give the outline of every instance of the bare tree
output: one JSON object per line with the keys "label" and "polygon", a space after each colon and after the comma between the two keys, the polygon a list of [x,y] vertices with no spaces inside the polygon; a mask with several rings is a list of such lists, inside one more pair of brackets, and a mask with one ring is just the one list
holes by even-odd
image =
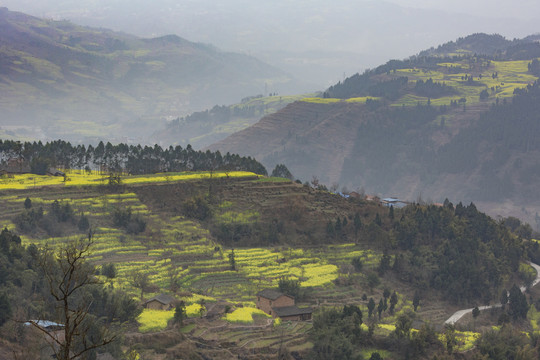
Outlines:
{"label": "bare tree", "polygon": [[[116,336],[104,328],[100,328],[98,337],[92,328],[93,321],[88,321],[92,316],[89,312],[91,304],[86,301],[84,296],[84,290],[98,282],[94,275],[94,267],[85,261],[93,243],[91,231],[87,239],[85,238],[69,242],[55,250],[45,248],[40,260],[40,266],[43,272],[49,289],[49,293],[56,302],[56,307],[58,311],[58,317],[63,326],[64,334],[63,338],[48,332],[36,322],[31,322],[34,326],[48,336],[57,359],[66,360],[78,359],[87,352],[106,345],[114,341]],[[89,336],[92,332],[91,341]]]}

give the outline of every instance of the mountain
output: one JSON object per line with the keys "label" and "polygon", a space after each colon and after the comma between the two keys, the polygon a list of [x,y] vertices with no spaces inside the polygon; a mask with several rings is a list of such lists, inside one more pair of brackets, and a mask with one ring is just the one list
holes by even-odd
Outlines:
{"label": "mountain", "polygon": [[304,87],[297,92],[307,92],[326,87],[347,75],[376,66],[390,58],[403,58],[435,44],[439,44],[475,32],[499,32],[511,38],[524,36],[537,30],[539,7],[535,1],[527,0],[527,4],[498,3],[494,6],[486,0],[472,2],[441,2],[410,0],[361,0],[357,1],[337,0],[330,2],[322,0],[277,0],[263,3],[244,0],[230,0],[218,4],[211,0],[188,1],[162,0],[151,1],[133,0],[129,2],[129,11],[126,11],[125,2],[120,0],[66,0],[59,2],[55,0],[2,0],[5,6],[38,16],[55,19],[65,19],[88,26],[110,28],[146,37],[175,33],[198,42],[218,44],[223,49],[251,54],[313,85]]}
{"label": "mountain", "polygon": [[454,200],[473,201],[491,214],[507,216],[513,212],[531,223],[538,219],[534,210],[540,200],[535,194],[540,185],[537,179],[538,153],[533,139],[540,136],[538,102],[538,61],[540,45],[534,36],[518,41],[508,41],[497,35],[476,34],[441,47],[440,54],[419,55],[403,60],[392,60],[374,69],[351,77],[328,88],[319,98],[293,103],[248,128],[212,145],[211,149],[254,156],[271,170],[278,163],[286,164],[295,177],[308,181],[314,176],[326,184],[338,183],[352,189],[364,188],[368,193],[397,196],[411,200],[421,197],[441,202],[447,197]]}
{"label": "mountain", "polygon": [[211,46],[194,43],[174,35],[145,39],[113,31],[78,26],[66,21],[45,20],[2,8],[0,12],[0,93],[2,98],[0,106],[3,135],[21,138],[61,138],[73,140],[104,138],[108,140],[142,138],[150,133],[166,118],[174,118],[221,103],[232,103],[243,97],[276,89],[291,83],[291,78],[283,72],[249,56],[221,51]]}
{"label": "mountain", "polygon": [[[535,47],[534,44],[540,41],[540,34],[532,35],[528,36],[523,39],[519,39],[509,40],[498,34],[493,34],[489,35],[484,33],[477,33],[464,37],[460,38],[455,41],[451,41],[434,48],[423,51],[418,54],[420,57],[433,55],[440,56],[446,56],[458,53],[464,53],[493,56],[504,56],[507,60],[512,59],[516,60],[515,48],[528,47]],[[532,55],[526,55],[525,58],[530,58]]]}

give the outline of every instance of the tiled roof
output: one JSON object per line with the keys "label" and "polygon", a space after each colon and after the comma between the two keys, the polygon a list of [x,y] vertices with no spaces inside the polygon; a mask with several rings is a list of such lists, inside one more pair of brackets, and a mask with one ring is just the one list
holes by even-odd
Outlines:
{"label": "tiled roof", "polygon": [[273,311],[277,316],[282,317],[290,316],[308,314],[310,314],[314,311],[310,308],[299,308],[296,306],[287,306],[285,307],[278,307],[272,308]]}
{"label": "tiled roof", "polygon": [[174,297],[171,296],[166,294],[160,294],[144,302],[146,304],[154,300],[159,302],[164,305],[168,305],[175,301]]}

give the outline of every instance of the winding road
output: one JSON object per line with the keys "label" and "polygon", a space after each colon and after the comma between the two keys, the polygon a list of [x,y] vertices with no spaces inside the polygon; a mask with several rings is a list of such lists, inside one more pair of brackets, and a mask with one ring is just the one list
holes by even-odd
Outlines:
{"label": "winding road", "polygon": [[[453,325],[462,318],[465,314],[472,313],[473,308],[458,310],[443,323]],[[537,275],[531,286],[532,287],[536,285],[540,282],[540,265],[535,264],[531,262],[528,263],[537,271]],[[478,307],[480,311],[492,308],[502,307],[502,304],[495,304],[497,305],[482,306]],[[523,293],[526,289],[525,286],[521,286],[520,289]]]}

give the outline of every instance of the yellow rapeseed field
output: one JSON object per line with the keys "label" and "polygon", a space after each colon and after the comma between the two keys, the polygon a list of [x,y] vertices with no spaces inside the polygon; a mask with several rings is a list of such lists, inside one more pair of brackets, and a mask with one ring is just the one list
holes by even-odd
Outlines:
{"label": "yellow rapeseed field", "polygon": [[[88,173],[81,171],[71,170],[65,177],[59,176],[40,175],[30,174],[18,174],[0,177],[0,190],[18,190],[46,186],[81,186],[102,185],[108,183],[108,175],[100,175],[95,172]],[[147,175],[133,176],[126,175],[121,177],[123,184],[137,184],[161,182],[169,182],[204,179],[231,177],[235,178],[242,177],[259,176],[253,172],[238,171],[233,171],[229,172],[193,172],[167,173]]]}
{"label": "yellow rapeseed field", "polygon": [[271,318],[271,316],[267,314],[263,311],[259,309],[250,307],[244,307],[235,309],[232,313],[225,314],[224,319],[230,322],[237,323],[253,323],[253,315],[255,314],[269,318]]}
{"label": "yellow rapeseed field", "polygon": [[173,318],[174,314],[174,311],[166,311],[160,310],[144,309],[137,319],[140,325],[138,330],[143,333],[159,331],[165,329],[169,320]]}

